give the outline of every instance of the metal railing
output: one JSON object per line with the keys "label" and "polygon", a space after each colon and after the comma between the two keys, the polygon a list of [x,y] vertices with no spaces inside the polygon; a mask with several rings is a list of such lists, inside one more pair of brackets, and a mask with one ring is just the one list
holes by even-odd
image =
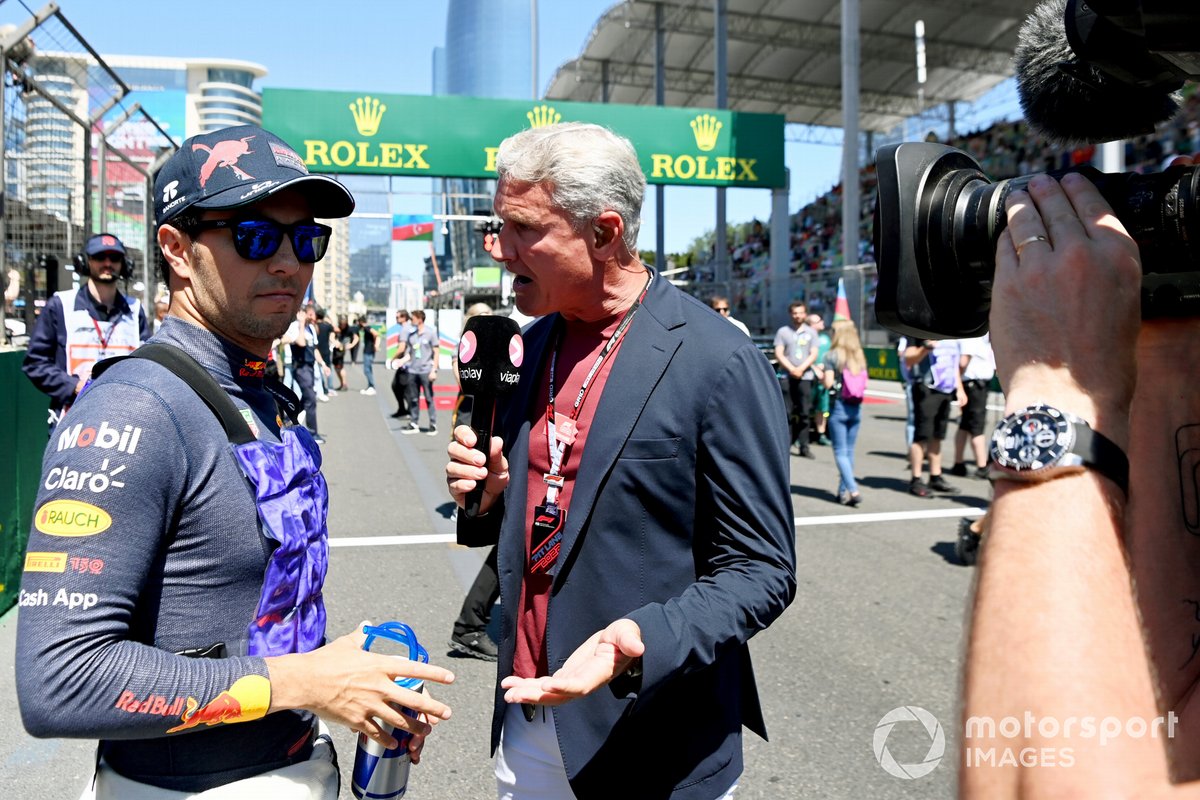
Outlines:
{"label": "metal railing", "polygon": [[122,239],[136,268],[127,290],[139,295],[148,307],[157,287],[151,180],[156,167],[177,146],[153,117],[138,105],[125,102],[130,89],[68,21],[55,3],[49,3],[20,26],[0,33],[0,62],[4,77],[0,119],[0,274],[6,287],[19,283],[19,292],[6,291],[5,315],[23,315],[30,326],[36,309],[52,291],[69,287],[71,264],[88,236],[106,230]]}

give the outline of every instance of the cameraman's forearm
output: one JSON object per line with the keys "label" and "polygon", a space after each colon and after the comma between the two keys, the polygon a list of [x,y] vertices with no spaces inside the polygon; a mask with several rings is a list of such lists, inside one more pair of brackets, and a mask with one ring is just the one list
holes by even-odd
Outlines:
{"label": "cameraman's forearm", "polygon": [[1126,511],[1126,542],[1137,592],[1136,597],[1156,673],[1161,707],[1179,715],[1181,732],[1170,741],[1176,780],[1200,779],[1200,670],[1200,524],[1197,511],[1197,456],[1200,452],[1200,394],[1195,391],[1195,371],[1200,362],[1200,319],[1147,321],[1142,325],[1137,348],[1138,380],[1130,417],[1130,501]]}
{"label": "cameraman's forearm", "polygon": [[[1138,738],[1122,735],[1104,742],[1081,733],[1084,718],[1153,721],[1159,714],[1120,539],[1123,498],[1118,488],[1091,471],[1038,484],[997,483],[989,535],[982,554],[969,638],[965,684],[963,756],[959,785],[966,797],[1031,796],[1135,796],[1134,787],[1169,786],[1163,736]],[[1022,721],[1022,729],[1010,738],[997,732],[988,739],[978,720],[993,720],[997,726],[1007,717]],[[1000,766],[1001,759],[986,760],[982,755],[991,752],[1037,753],[1024,767]],[[1053,720],[1057,725],[1024,725],[1028,714],[1035,720]],[[1063,730],[1068,719],[1075,720],[1075,731]]]}

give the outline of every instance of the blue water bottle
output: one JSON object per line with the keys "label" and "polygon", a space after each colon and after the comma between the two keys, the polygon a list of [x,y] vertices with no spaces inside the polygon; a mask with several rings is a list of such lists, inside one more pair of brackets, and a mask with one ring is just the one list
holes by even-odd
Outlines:
{"label": "blue water bottle", "polygon": [[[392,727],[389,732],[398,740],[397,746],[389,749],[361,733],[358,736],[351,786],[354,796],[362,800],[395,800],[406,795],[410,763],[408,748],[412,734]],[[395,621],[376,626],[364,626],[367,636],[362,649],[369,650],[376,639],[384,639],[407,645],[409,660],[428,663],[428,653],[419,643],[413,630],[407,625]],[[397,677],[395,681],[397,685],[418,692],[422,691],[424,683],[422,679]],[[398,708],[405,715],[416,718],[419,712],[404,708]],[[386,729],[391,727],[385,722],[382,726]]]}

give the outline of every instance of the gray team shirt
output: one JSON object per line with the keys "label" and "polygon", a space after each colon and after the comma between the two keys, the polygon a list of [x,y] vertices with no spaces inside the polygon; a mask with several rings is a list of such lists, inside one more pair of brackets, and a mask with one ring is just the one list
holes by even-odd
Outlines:
{"label": "gray team shirt", "polygon": [[[794,365],[800,365],[818,346],[817,333],[811,326],[804,324],[797,329],[789,326],[785,326],[778,329],[772,346],[784,345],[788,357]],[[815,372],[811,366],[801,375],[801,380],[815,380]]]}
{"label": "gray team shirt", "polygon": [[412,359],[409,363],[407,368],[410,373],[423,375],[427,374],[434,368],[435,360],[439,346],[437,332],[427,323],[421,332],[414,326],[407,338],[408,351]]}

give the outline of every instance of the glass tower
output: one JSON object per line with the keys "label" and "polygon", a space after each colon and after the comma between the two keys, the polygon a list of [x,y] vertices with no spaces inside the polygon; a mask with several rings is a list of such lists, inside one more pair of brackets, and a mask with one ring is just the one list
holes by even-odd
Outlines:
{"label": "glass tower", "polygon": [[[533,99],[531,10],[535,0],[449,0],[445,47],[434,52],[434,93],[497,99]],[[494,194],[494,180],[445,179],[441,188],[447,193],[447,212],[453,214],[491,214],[491,199],[470,196]],[[450,225],[449,251],[456,270],[467,270],[476,265],[495,265],[482,247],[482,237],[475,232],[473,223],[458,222]]]}

